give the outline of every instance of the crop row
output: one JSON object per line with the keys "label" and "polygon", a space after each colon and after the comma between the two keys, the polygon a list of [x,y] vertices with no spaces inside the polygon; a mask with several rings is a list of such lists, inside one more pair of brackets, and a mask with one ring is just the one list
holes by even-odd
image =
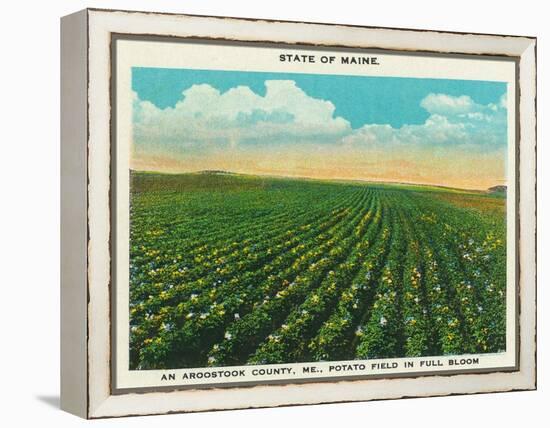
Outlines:
{"label": "crop row", "polygon": [[[365,191],[361,199],[353,206],[344,211],[342,215],[335,215],[310,230],[307,236],[294,237],[285,242],[286,246],[277,250],[277,257],[272,257],[273,244],[261,255],[264,259],[252,270],[239,270],[231,277],[219,279],[204,288],[208,293],[192,293],[188,300],[184,299],[174,308],[159,302],[159,310],[163,309],[168,316],[162,316],[163,319],[170,318],[169,324],[163,323],[156,343],[143,347],[139,358],[143,365],[152,360],[155,364],[160,359],[180,364],[192,365],[205,358],[204,351],[208,344],[223,337],[223,331],[226,324],[238,320],[260,300],[270,300],[270,294],[274,294],[283,287],[292,288],[292,277],[311,263],[322,263],[323,252],[332,248],[336,242],[334,236],[341,230],[351,226],[358,221],[365,204],[369,198],[369,192]],[[162,349],[171,354],[166,356],[158,351]],[[145,336],[149,336],[151,331],[143,331]],[[160,323],[152,323],[153,330]],[[136,341],[141,340],[136,333]]]}
{"label": "crop row", "polygon": [[425,192],[374,186],[278,183],[269,191],[210,192],[207,200],[204,192],[146,192],[135,195],[131,213],[130,364],[133,368],[150,369],[378,358],[499,352],[506,348],[506,260],[505,221],[501,216],[454,204]]}

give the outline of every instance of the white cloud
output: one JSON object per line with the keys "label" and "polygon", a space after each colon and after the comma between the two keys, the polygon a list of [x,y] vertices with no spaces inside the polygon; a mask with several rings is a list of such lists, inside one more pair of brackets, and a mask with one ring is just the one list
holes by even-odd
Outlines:
{"label": "white cloud", "polygon": [[504,93],[501,97],[499,101],[499,107],[506,109],[507,107],[507,93]]}
{"label": "white cloud", "polygon": [[235,146],[242,142],[269,141],[280,141],[329,139],[336,140],[352,131],[349,122],[340,117],[334,117],[335,106],[331,102],[310,97],[291,80],[266,81],[266,95],[261,96],[253,92],[248,86],[238,86],[223,93],[208,84],[194,85],[182,93],[183,97],[173,108],[159,109],[148,101],[134,100],[134,140],[137,146],[145,142],[149,145],[162,144],[188,146],[198,142],[211,144]]}
{"label": "white cloud", "polygon": [[465,95],[457,97],[444,94],[437,94],[431,93],[422,100],[420,105],[431,114],[438,114],[447,116],[450,115],[461,114],[475,111],[476,105],[470,97]]}
{"label": "white cloud", "polygon": [[411,145],[427,147],[444,146],[458,146],[463,145],[488,150],[504,146],[507,138],[506,119],[506,107],[505,98],[500,100],[498,104],[490,104],[484,105],[475,103],[469,96],[462,96],[456,97],[444,94],[429,94],[419,103],[430,115],[423,124],[405,125],[399,128],[394,128],[389,125],[365,125],[344,138],[345,142],[349,144],[370,146]]}
{"label": "white cloud", "polygon": [[504,95],[497,103],[484,105],[474,102],[471,97],[432,93],[426,96],[419,105],[430,114],[423,124],[408,124],[395,128],[388,124],[366,124],[358,129],[352,129],[348,121],[340,117],[335,117],[335,106],[329,101],[314,98],[308,95],[291,80],[266,80],[266,92],[264,97],[255,93],[247,86],[238,86],[223,93],[208,84],[193,85],[182,93],[182,99],[173,107],[160,109],[150,102],[141,100],[134,93],[134,147],[137,152],[183,153],[234,148],[245,144],[262,144],[268,146],[274,143],[327,143],[353,145],[358,148],[398,146],[402,145],[405,150],[412,150],[416,147],[459,146],[470,146],[488,150],[505,146],[507,136],[506,125],[506,99]]}

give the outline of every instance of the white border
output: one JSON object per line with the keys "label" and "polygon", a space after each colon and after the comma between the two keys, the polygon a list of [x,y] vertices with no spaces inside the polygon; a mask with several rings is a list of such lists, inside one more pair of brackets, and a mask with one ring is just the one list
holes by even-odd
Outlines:
{"label": "white border", "polygon": [[[507,169],[507,242],[515,242],[515,197],[516,193],[515,170],[516,165],[515,138],[516,64],[512,59],[505,61],[498,59],[408,55],[404,54],[397,55],[362,51],[363,56],[376,56],[380,66],[358,66],[342,65],[338,58],[351,54],[340,50],[289,49],[285,47],[262,47],[251,45],[188,43],[168,39],[152,41],[120,39],[112,47],[112,52],[116,52],[116,99],[113,108],[116,113],[116,226],[116,274],[115,283],[116,325],[114,337],[116,345],[116,378],[112,380],[117,389],[240,383],[244,382],[289,381],[351,377],[408,375],[478,370],[514,368],[516,361],[516,317],[515,244],[507,245],[506,352],[498,354],[461,355],[424,358],[392,358],[381,360],[358,360],[340,363],[367,365],[368,370],[339,372],[329,370],[337,362],[319,362],[270,365],[226,367],[225,370],[242,369],[246,376],[200,379],[193,381],[181,381],[183,374],[216,372],[220,369],[202,367],[173,370],[129,370],[129,202],[130,187],[128,171],[132,139],[132,104],[131,67],[149,67],[249,71],[266,71],[278,73],[379,76],[495,81],[507,83],[508,136]],[[280,52],[300,55],[333,56],[337,59],[333,64],[301,64],[278,61]],[[254,370],[275,367],[291,367],[294,372],[285,376],[254,376]],[[478,358],[479,364],[454,367],[449,365],[449,361],[458,361],[463,358]],[[372,363],[399,363],[397,369],[372,369]],[[421,362],[438,360],[442,366],[422,367]],[[313,365],[323,373],[304,373],[303,369]],[[163,374],[176,376],[176,380],[160,380]],[[404,368],[405,362],[415,363],[413,368]]]}
{"label": "white border", "polygon": [[[332,25],[287,23],[155,14],[99,11],[91,10],[89,14],[89,165],[89,202],[88,289],[90,298],[88,307],[89,417],[97,417],[269,406],[340,401],[357,401],[375,399],[497,391],[535,388],[535,173],[535,40],[526,38],[459,34],[351,27]],[[110,39],[112,33],[168,35],[182,37],[197,37],[307,44],[319,44],[370,48],[419,50],[520,56],[520,133],[521,149],[520,166],[520,281],[520,366],[517,372],[451,376],[443,378],[436,376],[411,379],[392,379],[261,386],[250,388],[233,388],[110,395],[110,362],[109,283],[110,277],[109,242],[109,129],[110,107],[109,89],[110,65]]]}

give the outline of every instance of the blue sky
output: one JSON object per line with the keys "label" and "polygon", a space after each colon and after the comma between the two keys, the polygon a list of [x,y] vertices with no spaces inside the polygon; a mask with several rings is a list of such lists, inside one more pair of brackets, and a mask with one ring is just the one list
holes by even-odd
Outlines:
{"label": "blue sky", "polygon": [[311,97],[331,101],[336,108],[334,114],[348,120],[354,130],[367,123],[388,124],[397,128],[405,124],[422,124],[430,114],[420,106],[420,101],[430,93],[441,93],[453,96],[469,95],[475,103],[482,104],[497,103],[506,90],[506,83],[496,82],[438,79],[351,76],[283,73],[247,72],[158,68],[132,68],[132,88],[138,94],[140,99],[150,101],[159,108],[174,107],[181,98],[182,92],[196,84],[207,84],[217,89],[223,93],[237,86],[247,86],[258,95],[265,96],[266,91],[265,80],[292,80]]}
{"label": "blue sky", "polygon": [[469,188],[481,188],[504,183],[506,178],[507,116],[506,83],[461,80],[248,72],[147,68],[132,68],[133,120],[132,169],[181,172],[209,169],[221,169],[244,173],[413,182]]}

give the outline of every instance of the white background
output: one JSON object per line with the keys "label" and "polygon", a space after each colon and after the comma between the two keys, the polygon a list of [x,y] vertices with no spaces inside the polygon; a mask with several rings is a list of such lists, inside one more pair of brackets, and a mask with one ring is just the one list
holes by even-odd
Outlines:
{"label": "white background", "polygon": [[96,426],[214,426],[256,426],[277,427],[299,423],[317,427],[337,424],[451,428],[468,426],[503,427],[519,426],[541,427],[550,420],[548,379],[549,343],[547,329],[550,313],[545,306],[549,296],[544,284],[548,282],[548,221],[543,221],[548,206],[545,191],[548,186],[548,170],[540,167],[550,161],[543,134],[548,105],[545,76],[550,76],[548,61],[550,32],[543,2],[524,0],[515,2],[464,0],[452,2],[415,0],[370,2],[339,0],[335,2],[323,2],[218,0],[95,1],[59,0],[52,2],[16,1],[4,2],[0,17],[1,46],[0,79],[0,182],[2,194],[0,210],[0,367],[3,371],[0,380],[0,418],[3,426],[43,425],[59,427],[84,425],[88,423],[59,410],[59,55],[59,17],[87,7],[148,10],[213,15],[381,26],[528,35],[538,37],[538,127],[539,249],[538,392],[528,392],[312,406],[93,421]]}

